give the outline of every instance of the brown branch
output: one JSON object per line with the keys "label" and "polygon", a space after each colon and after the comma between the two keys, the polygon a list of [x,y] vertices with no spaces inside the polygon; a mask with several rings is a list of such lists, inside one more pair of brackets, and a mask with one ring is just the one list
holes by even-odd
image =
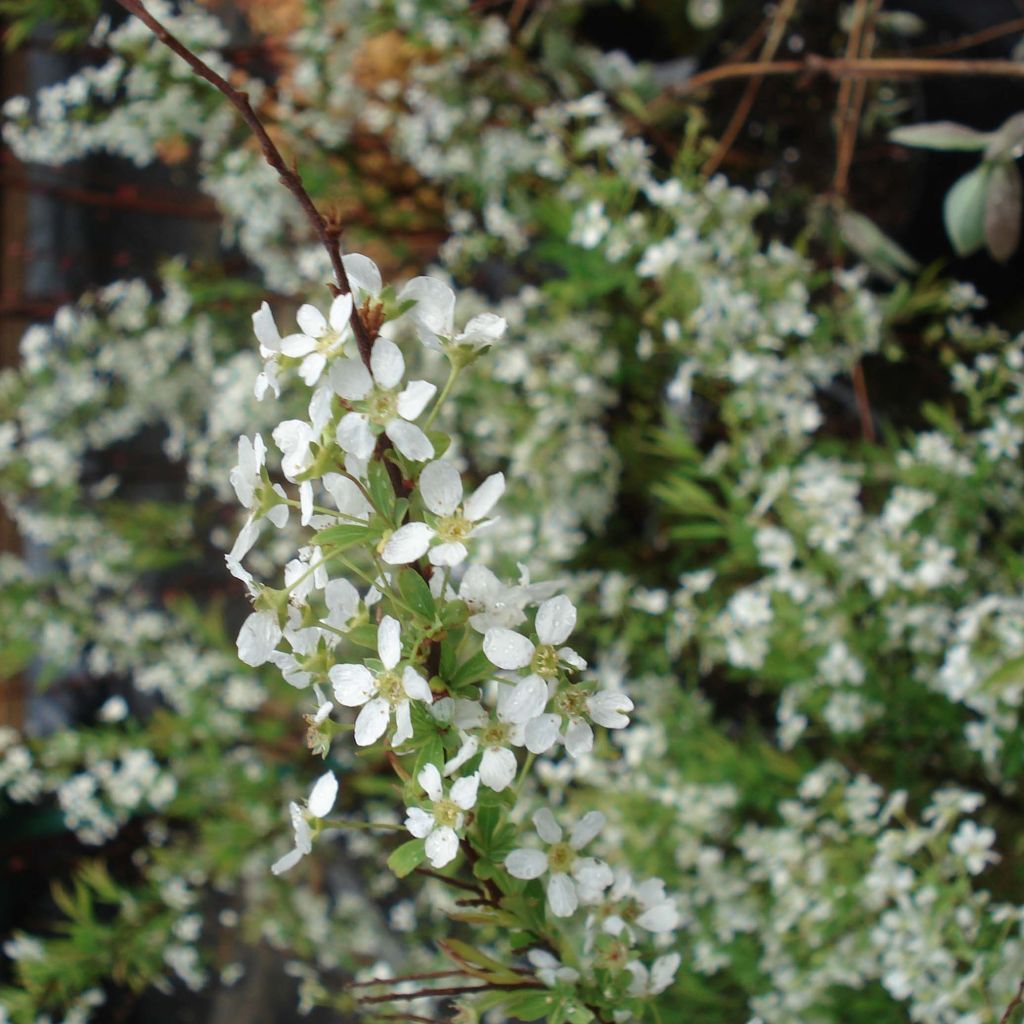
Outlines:
{"label": "brown branch", "polygon": [[357,1003],[362,1004],[375,1004],[402,1001],[409,1001],[421,998],[440,998],[489,991],[513,991],[531,989],[541,989],[545,987],[538,983],[518,983],[506,985],[494,985],[490,984],[467,986],[455,986],[448,988],[423,989],[405,993],[397,993],[374,996],[366,996],[358,998]]}
{"label": "brown branch", "polygon": [[802,59],[768,62],[751,62],[721,65],[693,75],[672,90],[684,95],[721,81],[748,78],[752,76],[787,76],[825,74],[835,79],[852,78],[891,78],[925,76],[991,77],[1024,78],[1024,64],[1009,60],[933,60],[910,58],[882,58],[862,59],[830,58],[809,52]]}
{"label": "brown branch", "polygon": [[[321,214],[306,190],[296,169],[288,165],[254,110],[246,93],[235,88],[167,30],[159,21],[150,14],[139,0],[117,0],[120,6],[144,23],[159,41],[184,60],[197,74],[220,92],[236,108],[256,139],[266,161],[277,173],[281,182],[293,194],[329,256],[336,282],[332,287],[336,294],[351,294],[351,289],[341,256],[340,227]],[[373,340],[359,312],[353,303],[351,324],[363,362],[369,367]]]}
{"label": "brown branch", "polygon": [[1010,34],[1024,32],[1024,17],[1009,20],[979,31],[956,38],[947,42],[914,49],[911,54],[921,57],[941,55],[960,51],[978,46]]}
{"label": "brown branch", "polygon": [[[837,158],[832,190],[834,195],[842,197],[848,192],[849,173],[853,157],[867,85],[866,79],[855,79],[846,78],[840,82],[837,100]],[[846,52],[847,59],[870,58],[875,40],[875,22],[883,0],[857,0]]]}
{"label": "brown branch", "polygon": [[434,879],[461,890],[470,892],[477,896],[482,892],[479,887],[463,881],[443,875],[439,872],[427,868],[417,867],[413,872]]}
{"label": "brown branch", "polygon": [[1013,1011],[1024,1003],[1024,980],[1022,980],[1019,985],[1016,993],[1004,1012],[1000,1019],[999,1024],[1009,1024]]}
{"label": "brown branch", "polygon": [[[746,122],[764,80],[763,76],[756,76],[749,81],[739,102],[713,153],[701,168],[702,174],[710,177],[721,165]],[[782,40],[786,27],[794,12],[798,0],[782,0],[776,10],[767,33],[766,39],[759,56],[760,61],[765,62],[773,59]]]}
{"label": "brown branch", "polygon": [[468,971],[449,969],[448,970],[404,975],[391,978],[381,978],[362,981],[353,981],[346,984],[346,988],[352,988],[382,985],[390,985],[410,981],[423,981],[456,976],[469,977]]}

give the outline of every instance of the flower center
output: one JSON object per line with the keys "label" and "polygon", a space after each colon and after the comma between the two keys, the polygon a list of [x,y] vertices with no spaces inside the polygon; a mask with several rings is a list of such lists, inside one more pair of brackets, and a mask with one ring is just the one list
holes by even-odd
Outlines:
{"label": "flower center", "polygon": [[572,719],[577,719],[585,717],[586,711],[586,693],[576,686],[571,686],[557,694],[555,701],[556,707],[565,715]]}
{"label": "flower center", "polygon": [[436,823],[440,826],[446,826],[454,828],[458,828],[461,815],[461,809],[450,799],[444,798],[433,803],[433,815]]}
{"label": "flower center", "polygon": [[510,728],[506,723],[494,722],[487,727],[483,732],[481,737],[483,746],[489,748],[503,747],[507,744]]}
{"label": "flower center", "polygon": [[389,391],[375,390],[367,400],[367,415],[372,422],[379,426],[385,426],[397,417],[397,396]]}
{"label": "flower center", "polygon": [[556,649],[550,645],[540,645],[536,649],[532,659],[532,670],[538,675],[545,678],[550,678],[557,675],[558,667],[558,655]]}
{"label": "flower center", "polygon": [[326,355],[330,354],[337,344],[341,336],[338,332],[329,329],[323,336],[316,341],[316,348],[322,354]]}
{"label": "flower center", "polygon": [[376,676],[376,684],[379,695],[393,707],[397,705],[406,699],[401,677],[396,671],[386,671]]}
{"label": "flower center", "polygon": [[576,854],[572,847],[566,842],[560,842],[549,847],[548,858],[549,867],[552,873],[567,873],[575,860]]}
{"label": "flower center", "polygon": [[617,972],[624,969],[630,958],[629,949],[620,941],[613,941],[601,951],[598,958],[598,962],[607,969]]}
{"label": "flower center", "polygon": [[460,542],[466,539],[472,532],[473,524],[458,513],[443,517],[437,522],[435,529],[438,536],[446,542]]}

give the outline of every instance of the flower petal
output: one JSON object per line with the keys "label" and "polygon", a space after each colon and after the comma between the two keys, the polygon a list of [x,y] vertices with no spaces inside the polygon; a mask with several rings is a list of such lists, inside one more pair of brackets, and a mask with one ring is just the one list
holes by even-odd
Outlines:
{"label": "flower petal", "polygon": [[378,628],[377,640],[378,654],[386,669],[393,669],[398,663],[401,658],[401,639],[400,635],[401,629],[399,622],[393,616],[387,615],[382,619]]}
{"label": "flower petal", "polygon": [[350,284],[356,296],[357,301],[361,304],[368,298],[376,300],[382,289],[382,279],[379,269],[373,260],[360,253],[349,253],[342,257],[343,265]]}
{"label": "flower petal", "polygon": [[456,858],[458,850],[458,837],[454,830],[446,825],[434,830],[426,837],[425,850],[432,867],[439,869],[444,867]]}
{"label": "flower petal", "polygon": [[586,705],[592,719],[598,724],[610,729],[621,729],[627,727],[629,723],[627,713],[633,710],[634,705],[630,698],[624,694],[616,691],[605,690],[591,695],[586,701]]}
{"label": "flower petal", "polygon": [[534,813],[532,820],[538,834],[546,843],[552,844],[562,841],[562,829],[556,822],[550,809],[545,807],[538,810]]}
{"label": "flower petal", "polygon": [[419,700],[431,704],[434,698],[428,682],[411,666],[407,666],[403,673],[403,688],[410,699]]}
{"label": "flower petal", "polygon": [[538,878],[547,870],[548,860],[545,852],[529,849],[517,849],[508,854],[505,860],[505,867],[509,874],[516,878],[527,880]]}
{"label": "flower petal", "polygon": [[571,757],[576,758],[588,753],[593,749],[594,737],[593,729],[589,723],[583,720],[573,721],[565,733],[564,740],[565,748]]}
{"label": "flower petal", "polygon": [[567,875],[559,873],[551,876],[547,886],[547,896],[549,905],[554,916],[559,917],[570,917],[578,907],[578,899],[575,885],[572,879]]}
{"label": "flower petal", "polygon": [[427,763],[417,775],[417,781],[432,801],[437,801],[441,799],[443,795],[442,783],[440,774],[436,766],[431,763]]}
{"label": "flower petal", "polygon": [[363,413],[350,412],[343,417],[339,423],[336,433],[336,441],[342,449],[361,459],[368,459],[373,453],[376,443],[376,439],[370,427],[368,419]]}
{"label": "flower petal", "polygon": [[454,513],[462,499],[463,491],[461,476],[453,464],[448,461],[434,461],[425,466],[420,475],[419,482],[420,490],[425,506],[437,516],[447,516]]}
{"label": "flower petal", "polygon": [[329,677],[333,685],[334,694],[339,703],[348,707],[355,707],[363,705],[377,693],[374,675],[363,665],[350,664],[342,664],[331,667]]}
{"label": "flower petal", "polygon": [[526,724],[525,733],[525,745],[530,752],[539,755],[547,752],[558,740],[560,721],[559,716],[554,714],[543,714],[531,720]]}
{"label": "flower petal", "polygon": [[430,541],[434,535],[433,529],[424,523],[408,523],[396,530],[387,541],[380,555],[385,563],[393,565],[407,564],[416,561],[427,551]]}
{"label": "flower petal", "polygon": [[370,357],[372,377],[379,387],[390,390],[396,387],[401,381],[405,371],[405,362],[400,349],[395,343],[386,338],[378,337],[373,346]]}
{"label": "flower petal", "polygon": [[360,746],[367,746],[377,741],[384,733],[387,728],[390,717],[390,705],[382,698],[376,697],[364,705],[356,720],[354,734],[356,744]]}
{"label": "flower petal", "polygon": [[408,700],[401,700],[395,706],[396,729],[391,738],[391,745],[397,748],[413,736],[414,732],[411,721],[410,705]]}
{"label": "flower petal", "polygon": [[281,342],[280,350],[285,356],[296,358],[305,357],[316,350],[316,339],[304,333],[297,333],[284,337]]}
{"label": "flower petal", "polygon": [[465,545],[460,542],[451,542],[434,546],[430,549],[429,558],[432,565],[442,567],[453,567],[462,563],[468,555],[468,550]]}
{"label": "flower petal", "polygon": [[324,336],[328,330],[328,323],[322,313],[315,307],[309,304],[305,304],[299,307],[296,317],[297,323],[303,333],[314,339],[318,339]]}
{"label": "flower petal", "polygon": [[536,631],[541,643],[556,646],[565,642],[575,626],[577,615],[576,608],[566,596],[559,595],[542,603],[538,610],[536,620]]}
{"label": "flower petal", "polygon": [[450,796],[453,802],[463,810],[470,810],[475,806],[477,797],[480,778],[478,773],[457,779],[451,787]]}
{"label": "flower petal", "polygon": [[481,759],[479,773],[481,782],[496,792],[501,792],[514,782],[517,770],[517,760],[513,752],[507,748],[492,748],[485,751]]}
{"label": "flower petal", "polygon": [[422,462],[432,458],[435,452],[434,446],[427,436],[418,426],[400,418],[396,418],[385,426],[385,433],[402,455],[414,462]]}
{"label": "flower petal", "polygon": [[329,321],[331,329],[338,334],[342,333],[349,324],[353,306],[352,296],[348,294],[341,294],[336,296],[332,302],[329,313]]}
{"label": "flower petal", "polygon": [[494,627],[486,631],[484,638],[483,649],[488,659],[497,667],[507,670],[514,670],[524,667],[530,663],[535,650],[534,644],[528,639],[520,634],[502,627]]}
{"label": "flower petal", "polygon": [[310,813],[317,818],[324,818],[333,808],[338,792],[338,782],[333,772],[329,771],[318,778],[312,789],[307,805]]}
{"label": "flower petal", "polygon": [[435,821],[433,815],[420,808],[407,808],[407,814],[404,827],[416,838],[424,838],[432,831]]}
{"label": "flower petal", "polygon": [[505,489],[505,479],[503,473],[498,472],[488,477],[483,482],[466,501],[464,507],[465,517],[472,522],[477,522],[488,514],[503,494]]}
{"label": "flower petal", "polygon": [[331,368],[328,379],[330,386],[339,397],[349,401],[357,401],[366,397],[374,386],[369,372],[360,360],[345,358],[334,362]]}
{"label": "flower petal", "polygon": [[600,811],[590,811],[573,826],[570,836],[570,844],[574,849],[579,850],[597,836],[605,824],[605,817]]}
{"label": "flower petal", "polygon": [[296,865],[303,858],[303,852],[297,848],[293,848],[272,865],[271,872],[275,875],[279,875],[286,872]]}
{"label": "flower petal", "polygon": [[398,294],[399,303],[411,300],[417,302],[409,314],[417,328],[421,341],[425,341],[424,335],[431,336],[450,336],[453,330],[455,299],[454,291],[442,281],[426,277],[418,277],[409,281]]}
{"label": "flower petal", "polygon": [[270,351],[280,351],[281,341],[280,335],[269,304],[264,300],[259,310],[252,315],[252,320],[254,333],[261,346]]}
{"label": "flower petal", "polygon": [[518,681],[512,690],[503,692],[499,713],[499,717],[502,721],[514,724],[526,724],[532,719],[544,713],[548,700],[548,685],[540,676],[530,675]]}
{"label": "flower petal", "polygon": [[269,610],[251,613],[242,625],[237,640],[238,657],[246,664],[255,667],[264,664],[282,637],[282,632],[276,612]]}
{"label": "flower petal", "polygon": [[435,385],[427,381],[420,380],[410,382],[397,397],[397,409],[399,416],[407,420],[415,420],[422,412],[437,390]]}

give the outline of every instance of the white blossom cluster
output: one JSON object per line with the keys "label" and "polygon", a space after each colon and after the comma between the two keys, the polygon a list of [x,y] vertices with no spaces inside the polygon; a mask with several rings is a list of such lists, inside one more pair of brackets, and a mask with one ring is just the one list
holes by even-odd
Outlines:
{"label": "white blossom cluster", "polygon": [[[252,318],[266,366],[255,385],[259,396],[279,395],[288,369],[310,390],[308,419],[285,419],[272,430],[285,485],[271,478],[264,439],[242,435],[231,480],[248,517],[226,561],[231,572],[245,584],[255,607],[238,632],[238,656],[251,667],[273,662],[292,686],[314,692],[318,709],[309,718],[309,745],[322,757],[331,754],[350,708],[358,710],[350,726],[356,747],[390,749],[405,787],[405,827],[413,837],[388,862],[401,875],[426,859],[434,870],[446,868],[461,855],[485,859],[498,886],[511,898],[524,883],[543,878],[548,911],[554,918],[582,918],[583,938],[530,960],[566,1005],[596,989],[598,971],[609,972],[622,999],[646,999],[666,989],[681,961],[674,953],[645,962],[642,941],[668,943],[678,915],[658,878],[635,886],[601,860],[580,853],[600,833],[606,817],[592,810],[565,832],[547,806],[531,814],[542,848],[525,845],[503,854],[497,841],[537,798],[528,772],[535,756],[554,757],[559,746],[574,760],[594,749],[595,727],[616,730],[629,725],[630,697],[587,676],[587,661],[568,644],[578,621],[576,605],[553,584],[505,583],[472,554],[477,534],[489,528],[506,486],[503,473],[492,473],[468,493],[456,460],[444,456],[448,436],[429,432],[444,392],[425,380],[406,380],[401,338],[412,335],[448,356],[452,383],[464,367],[501,344],[506,325],[500,316],[480,312],[459,332],[453,324],[455,297],[448,285],[431,278],[415,278],[395,294],[384,289],[378,267],[362,254],[342,258],[354,294],[336,297],[327,316],[308,303],[297,311],[298,331],[283,337],[266,303]],[[292,870],[331,821],[340,786],[329,770],[315,784],[305,804],[291,803],[294,847],[273,865],[275,874]],[[285,563],[283,590],[258,582],[243,562],[266,534],[285,527],[292,508],[312,534]],[[350,322],[354,305],[380,325],[365,362]],[[615,1020],[631,1020],[632,1009],[620,1002]],[[398,767],[405,755],[415,760],[414,770]],[[601,905],[603,917],[582,913]]]}

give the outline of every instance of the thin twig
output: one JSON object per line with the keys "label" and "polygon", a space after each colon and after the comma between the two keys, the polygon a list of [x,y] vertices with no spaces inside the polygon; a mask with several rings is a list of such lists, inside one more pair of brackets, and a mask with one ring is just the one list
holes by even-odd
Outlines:
{"label": "thin twig", "polygon": [[1024,17],[1009,20],[979,31],[945,42],[914,49],[911,54],[918,57],[937,56],[960,51],[978,46],[1010,34],[1024,32]]}
{"label": "thin twig", "polygon": [[446,969],[448,970],[405,975],[389,978],[380,978],[361,981],[353,981],[346,984],[346,988],[353,988],[383,985],[391,985],[409,981],[423,981],[455,976],[470,977],[467,971],[455,969]]}
{"label": "thin twig", "polygon": [[471,884],[442,874],[427,868],[417,867],[414,873],[435,879],[448,885],[461,890],[471,892],[476,896],[480,895],[480,888]]}
{"label": "thin twig", "polygon": [[848,78],[889,78],[925,76],[990,77],[1024,78],[1024,64],[1009,60],[933,60],[910,58],[883,58],[861,59],[831,58],[809,52],[802,59],[768,62],[752,62],[721,65],[696,74],[672,89],[676,92],[686,94],[721,81],[754,76],[785,76],[826,74],[836,79]]}
{"label": "thin twig", "polygon": [[[339,226],[320,213],[306,190],[296,169],[288,165],[254,110],[246,93],[235,88],[171,33],[155,18],[150,14],[139,0],[116,0],[124,9],[144,23],[158,40],[184,60],[202,78],[224,95],[238,111],[254,135],[268,164],[277,172],[280,180],[295,197],[328,255],[334,272],[336,294],[351,294],[352,290],[342,261]],[[373,341],[359,312],[353,303],[351,323],[362,359],[369,368]]]}
{"label": "thin twig", "polygon": [[[837,100],[837,159],[832,189],[833,195],[844,197],[848,190],[849,178],[868,80],[847,78],[840,82]],[[870,58],[875,40],[875,22],[883,0],[857,0],[847,47],[847,59]]]}
{"label": "thin twig", "polygon": [[410,992],[358,997],[358,1003],[366,1005],[402,1001],[409,1001],[421,998],[440,998],[487,991],[513,991],[531,989],[541,989],[545,987],[538,983],[518,983],[506,985],[494,985],[490,984],[467,986],[455,986],[447,988],[423,989]]}
{"label": "thin twig", "polygon": [[[737,106],[714,151],[701,169],[704,175],[710,176],[719,168],[747,120],[763,81],[763,76],[756,76],[749,81]],[[792,17],[798,0],[782,0],[775,12],[759,57],[760,61],[772,61],[781,42],[789,21]]]}
{"label": "thin twig", "polygon": [[1000,1019],[999,1024],[1009,1024],[1013,1011],[1024,1003],[1024,980],[1022,980],[1018,986],[1016,993],[1004,1012]]}

